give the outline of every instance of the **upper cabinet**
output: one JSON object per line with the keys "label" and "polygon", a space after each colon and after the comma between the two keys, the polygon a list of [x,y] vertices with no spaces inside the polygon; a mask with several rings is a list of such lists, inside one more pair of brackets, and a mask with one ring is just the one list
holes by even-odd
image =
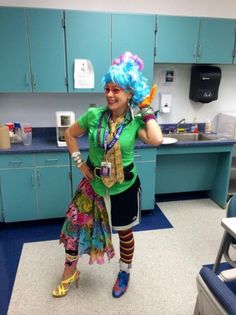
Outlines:
{"label": "upper cabinet", "polygon": [[233,53],[235,38],[236,20],[229,19],[207,18],[201,18],[200,23],[198,46],[197,62],[202,63],[232,64],[233,60]]}
{"label": "upper cabinet", "polygon": [[235,32],[236,22],[235,20],[214,18],[206,18],[171,16],[157,16],[157,23],[156,52],[155,62],[162,63],[207,63],[232,64],[233,60],[233,52],[235,41]]}
{"label": "upper cabinet", "polygon": [[174,16],[157,16],[157,23],[156,46],[156,52],[155,61],[161,63],[194,63],[196,58],[197,44],[199,24],[199,18],[184,17]]}
{"label": "upper cabinet", "polygon": [[[106,13],[71,11],[65,11],[66,42],[68,77],[68,92],[102,92],[103,90],[101,79],[102,77],[109,67],[111,63],[111,15]],[[74,87],[74,63],[75,59],[85,59],[90,61],[93,67],[95,75],[95,83],[93,89],[79,89]]]}
{"label": "upper cabinet", "polygon": [[63,18],[63,11],[42,9],[0,8],[0,65],[1,69],[0,76],[0,92],[67,92],[66,77],[66,69],[64,39]]}
{"label": "upper cabinet", "polygon": [[0,8],[0,80],[0,92],[28,92],[32,91],[31,85],[30,72],[30,67],[28,43],[26,19],[26,10],[24,9]]}
{"label": "upper cabinet", "polygon": [[153,78],[154,53],[155,41],[155,15],[131,14],[112,14],[112,60],[118,57],[127,50],[133,53],[138,55],[144,62],[144,68],[143,75],[148,78],[150,85],[152,84]]}
{"label": "upper cabinet", "polygon": [[64,16],[62,10],[31,9],[27,9],[28,32],[30,49],[32,82],[32,87],[34,92],[67,92],[66,73],[65,45],[64,40]]}
{"label": "upper cabinet", "polygon": [[[101,81],[102,76],[106,73],[113,59],[116,58],[126,51],[129,51],[140,56],[144,62],[144,74],[152,83],[153,74],[154,54],[155,32],[155,16],[134,14],[114,14],[94,12],[72,11],[65,11],[66,48],[67,56],[68,78],[68,92],[103,92],[103,87]],[[93,67],[95,75],[95,85],[93,89],[79,89],[74,87],[74,65],[75,59],[86,59],[90,61]]]}
{"label": "upper cabinet", "polygon": [[[65,10],[21,8],[8,8],[0,7],[0,92],[34,92],[38,93],[59,92],[103,92],[101,78],[108,69],[112,60],[127,51],[139,55],[144,62],[144,68],[143,75],[148,78],[150,86],[153,80],[154,61],[158,63],[236,64],[236,20],[230,19],[171,16],[159,16],[148,14],[108,13]],[[93,88],[75,88],[74,79],[74,67],[76,59],[88,60],[93,67],[95,80]],[[87,76],[81,76],[82,71],[87,71],[85,62],[85,68],[80,67],[76,74],[81,80]]]}

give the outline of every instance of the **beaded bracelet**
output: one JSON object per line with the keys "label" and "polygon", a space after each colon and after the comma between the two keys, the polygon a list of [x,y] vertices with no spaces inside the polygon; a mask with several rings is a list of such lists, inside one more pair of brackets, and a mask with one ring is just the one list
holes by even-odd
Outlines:
{"label": "beaded bracelet", "polygon": [[154,112],[152,108],[153,107],[149,107],[141,109],[141,116],[144,122],[147,123],[147,121],[151,120],[152,119],[156,120],[156,118],[154,114]]}
{"label": "beaded bracelet", "polygon": [[82,155],[81,155],[80,151],[76,151],[78,152],[73,152],[71,155],[72,159],[73,157],[74,162],[79,169],[83,163],[84,163],[82,159]]}

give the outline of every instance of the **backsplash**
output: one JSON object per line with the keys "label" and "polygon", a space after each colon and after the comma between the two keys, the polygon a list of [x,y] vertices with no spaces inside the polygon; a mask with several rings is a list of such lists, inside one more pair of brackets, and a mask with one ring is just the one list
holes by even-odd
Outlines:
{"label": "backsplash", "polygon": [[[191,65],[187,64],[155,64],[154,73],[154,81],[158,86],[158,92],[153,104],[155,111],[159,106],[159,93],[172,93],[172,104],[170,113],[158,113],[158,122],[161,124],[175,124],[184,117],[187,123],[192,123],[195,117],[199,122],[204,122],[215,117],[217,113],[227,111],[236,111],[236,66],[230,65],[220,66],[222,73],[222,78],[219,90],[219,96],[218,100],[207,104],[196,103],[189,100],[189,89]],[[86,111],[90,104],[96,104],[97,107],[105,104],[105,98],[103,93],[60,94],[53,94],[49,93],[35,94],[14,93],[10,94],[0,94],[0,122],[5,123],[9,121],[31,122],[34,127],[56,127],[56,121],[55,112],[62,110],[73,111],[77,117]],[[163,76],[166,70],[174,70],[174,81],[172,85],[167,85],[163,84]]]}

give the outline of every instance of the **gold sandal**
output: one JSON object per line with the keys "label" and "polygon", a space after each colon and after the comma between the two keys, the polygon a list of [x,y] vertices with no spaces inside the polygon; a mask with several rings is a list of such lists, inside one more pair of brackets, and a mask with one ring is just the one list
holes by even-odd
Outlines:
{"label": "gold sandal", "polygon": [[78,287],[80,272],[76,270],[72,276],[65,280],[62,280],[55,290],[53,290],[52,295],[55,297],[64,297],[68,292],[70,287],[74,282],[76,285],[76,287]]}

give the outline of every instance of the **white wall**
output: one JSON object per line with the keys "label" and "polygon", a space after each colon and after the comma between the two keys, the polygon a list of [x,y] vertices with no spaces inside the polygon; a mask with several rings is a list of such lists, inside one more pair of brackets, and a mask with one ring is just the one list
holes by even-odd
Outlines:
{"label": "white wall", "polygon": [[[220,86],[218,100],[205,104],[197,103],[189,100],[189,90],[191,65],[172,65],[174,64],[163,65],[155,64],[155,69],[154,82],[158,84],[158,92],[153,104],[155,109],[159,107],[159,92],[166,92],[172,94],[172,107],[170,113],[160,113],[158,120],[161,123],[175,123],[184,117],[187,122],[192,122],[195,116],[199,122],[204,122],[208,119],[213,119],[217,113],[224,111],[236,111],[236,66],[221,66],[222,74],[222,78]],[[25,94],[14,93],[10,94],[0,94],[0,122],[17,121],[27,121],[32,122],[34,127],[44,127],[55,126],[55,111],[62,110],[73,110],[77,117],[86,110],[90,104],[104,105],[105,99],[102,93],[88,94],[90,93],[78,94]],[[163,72],[166,70],[174,70],[175,74],[173,86],[166,86],[163,83]]]}
{"label": "white wall", "polygon": [[[158,84],[159,92],[167,92],[172,94],[173,99],[171,112],[168,114],[159,114],[159,123],[169,123],[176,122],[182,118],[186,118],[187,122],[191,122],[195,116],[202,123],[209,118],[213,119],[218,112],[225,111],[236,111],[236,66],[221,66],[222,74],[222,79],[219,92],[219,97],[217,101],[206,104],[195,103],[190,101],[188,97],[189,93],[190,71],[191,65],[155,65],[154,77],[154,81]],[[58,0],[53,1],[39,0],[30,1],[28,0],[21,1],[13,0],[0,0],[0,6],[42,7],[102,11],[138,12],[177,15],[208,16],[235,18],[236,6],[236,0],[226,0],[222,1],[204,0],[193,1],[187,0],[172,1],[154,0],[144,0],[129,1],[125,0],[115,1],[88,0],[86,1],[70,0],[66,1]],[[0,94],[0,122],[15,121],[28,121],[32,122],[34,127],[40,127],[55,126],[55,111],[60,110],[71,110],[75,112],[77,116],[86,110],[92,102],[98,105],[104,104],[104,98],[102,94],[85,94],[75,94],[71,95],[67,94]],[[162,81],[163,71],[167,69],[175,70],[175,80],[173,86],[163,86]],[[158,107],[158,94],[154,102],[154,106]]]}
{"label": "white wall", "polygon": [[82,10],[101,11],[128,12],[135,12],[152,13],[176,15],[208,16],[219,17],[230,17],[235,18],[236,6],[236,0],[226,0],[222,1],[210,0],[168,0],[121,0],[117,1],[107,0],[66,0],[23,0],[0,0],[0,6],[12,6],[35,7],[55,8],[74,9]]}
{"label": "white wall", "polygon": [[[176,122],[183,118],[190,122],[196,117],[199,122],[204,122],[208,119],[213,119],[217,113],[224,111],[236,111],[236,66],[226,65],[220,66],[222,73],[222,77],[219,90],[218,100],[205,104],[191,101],[189,98],[190,76],[191,72],[191,65],[173,65],[169,64],[167,65],[155,64],[155,71],[154,82],[158,83],[159,92],[165,93],[166,92],[172,94],[172,105],[170,113],[159,113],[159,123],[167,123]],[[174,70],[174,81],[173,85],[165,86],[163,76],[164,70]],[[159,95],[157,95],[154,106],[159,105]]]}

